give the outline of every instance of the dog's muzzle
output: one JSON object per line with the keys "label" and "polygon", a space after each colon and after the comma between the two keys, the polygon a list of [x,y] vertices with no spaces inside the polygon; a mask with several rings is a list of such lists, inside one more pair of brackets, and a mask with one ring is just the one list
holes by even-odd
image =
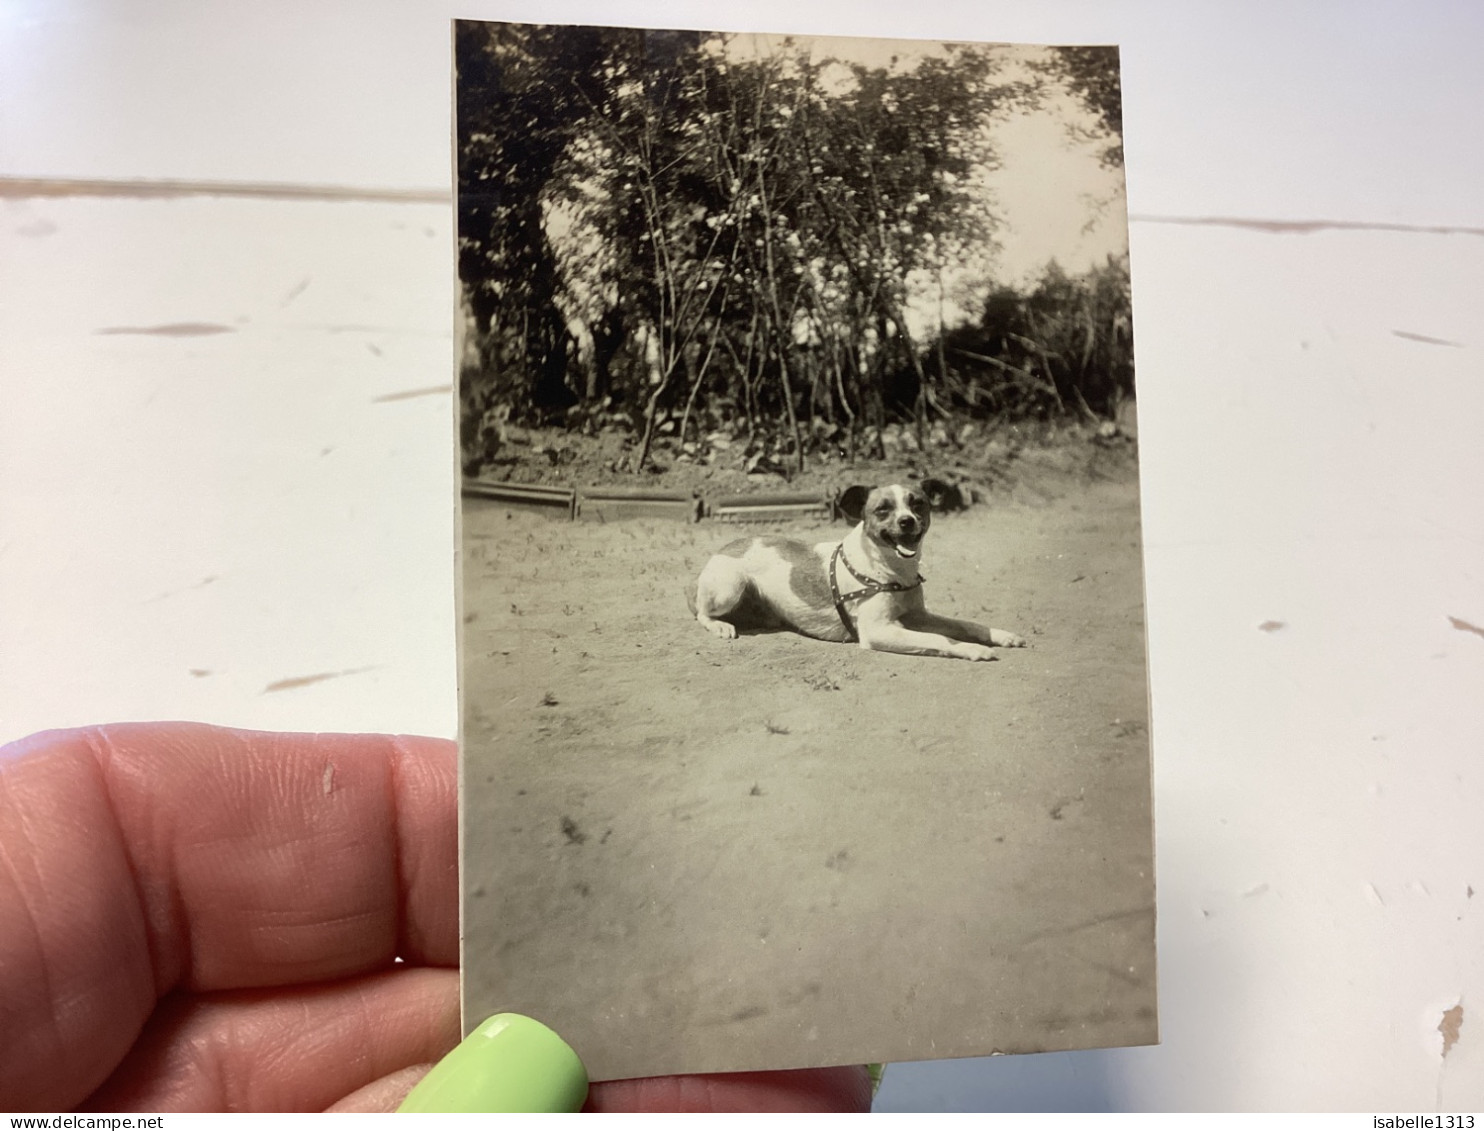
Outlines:
{"label": "dog's muzzle", "polygon": [[919,528],[914,520],[909,527],[906,521],[900,524],[897,531],[889,534],[884,533],[883,538],[901,557],[909,559],[916,557],[925,533]]}

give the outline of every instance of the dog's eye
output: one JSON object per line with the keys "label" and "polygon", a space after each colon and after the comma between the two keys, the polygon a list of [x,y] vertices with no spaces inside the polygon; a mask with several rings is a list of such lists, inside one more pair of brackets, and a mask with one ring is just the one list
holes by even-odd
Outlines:
{"label": "dog's eye", "polygon": [[889,517],[893,512],[893,507],[888,504],[884,504],[875,508],[875,514],[879,517]]}

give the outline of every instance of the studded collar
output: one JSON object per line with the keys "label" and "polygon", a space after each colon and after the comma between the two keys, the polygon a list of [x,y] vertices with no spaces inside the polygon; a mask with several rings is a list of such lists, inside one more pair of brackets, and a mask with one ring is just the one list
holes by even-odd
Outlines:
{"label": "studded collar", "polygon": [[[845,603],[885,592],[907,591],[921,586],[926,579],[920,574],[909,584],[892,581],[885,582],[864,576],[853,567],[844,553],[843,540],[834,550],[828,571],[831,593],[837,613],[852,642],[858,640],[858,635],[847,614]],[[839,587],[837,565],[842,565],[860,587],[842,595]]]}

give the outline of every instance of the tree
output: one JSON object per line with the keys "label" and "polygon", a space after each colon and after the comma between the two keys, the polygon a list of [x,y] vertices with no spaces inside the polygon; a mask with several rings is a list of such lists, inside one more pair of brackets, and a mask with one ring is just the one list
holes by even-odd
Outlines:
{"label": "tree", "polygon": [[[1013,330],[986,320],[961,334],[944,324],[948,278],[984,277],[996,216],[976,178],[996,165],[990,124],[1010,106],[1032,104],[1037,87],[1003,79],[997,49],[950,45],[872,66],[813,56],[810,45],[784,41],[761,53],[722,34],[460,23],[457,30],[460,271],[481,354],[461,385],[465,414],[496,411],[517,420],[612,421],[622,416],[637,432],[632,468],[640,471],[669,446],[694,446],[707,430],[745,428],[751,450],[802,469],[807,452],[825,443],[855,446],[893,418],[914,422],[921,440],[931,417],[995,407],[1073,412],[1080,396],[1103,412],[1107,396],[1088,367],[1110,363],[1102,330],[1072,342],[1074,310],[1098,320],[1097,295],[1116,296],[1116,282],[1046,278],[1035,294],[1015,296]],[[1109,137],[1118,129],[1116,51],[1078,48],[1052,52],[1039,81],[1072,90],[1092,108]],[[985,366],[1039,393],[1015,399],[982,380]]]}
{"label": "tree", "polygon": [[1052,48],[1053,57],[1048,71],[1061,79],[1098,121],[1108,141],[1101,159],[1106,166],[1122,168],[1123,164],[1123,125],[1119,49],[1114,46],[1063,46]]}
{"label": "tree", "polygon": [[1133,354],[1128,259],[1120,255],[1078,276],[1070,276],[1053,262],[1028,291],[1001,286],[990,292],[977,325],[955,328],[945,336],[945,351],[955,362],[956,380],[951,392],[956,406],[970,414],[1044,418],[1074,413],[1096,420],[1115,418],[1121,400],[1133,394]]}
{"label": "tree", "polygon": [[571,143],[593,103],[604,99],[606,42],[598,29],[577,27],[527,27],[459,21],[456,25],[459,268],[484,348],[489,388],[476,392],[512,399],[522,408],[559,408],[571,399],[565,382],[571,336],[557,300],[562,285],[546,232],[543,207]]}

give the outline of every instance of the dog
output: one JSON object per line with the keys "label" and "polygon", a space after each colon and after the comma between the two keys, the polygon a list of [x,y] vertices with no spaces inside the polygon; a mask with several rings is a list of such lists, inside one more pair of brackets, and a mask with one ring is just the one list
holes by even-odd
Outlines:
{"label": "dog", "polygon": [[733,640],[740,630],[791,630],[818,640],[859,643],[862,649],[983,661],[997,659],[992,648],[1023,647],[1026,641],[1013,633],[930,613],[925,606],[919,562],[923,541],[931,523],[932,500],[946,497],[949,485],[929,478],[916,486],[850,487],[840,496],[839,509],[855,525],[842,541],[810,545],[780,537],[756,537],[730,543],[709,559],[699,575],[692,612],[701,625],[720,639]]}

